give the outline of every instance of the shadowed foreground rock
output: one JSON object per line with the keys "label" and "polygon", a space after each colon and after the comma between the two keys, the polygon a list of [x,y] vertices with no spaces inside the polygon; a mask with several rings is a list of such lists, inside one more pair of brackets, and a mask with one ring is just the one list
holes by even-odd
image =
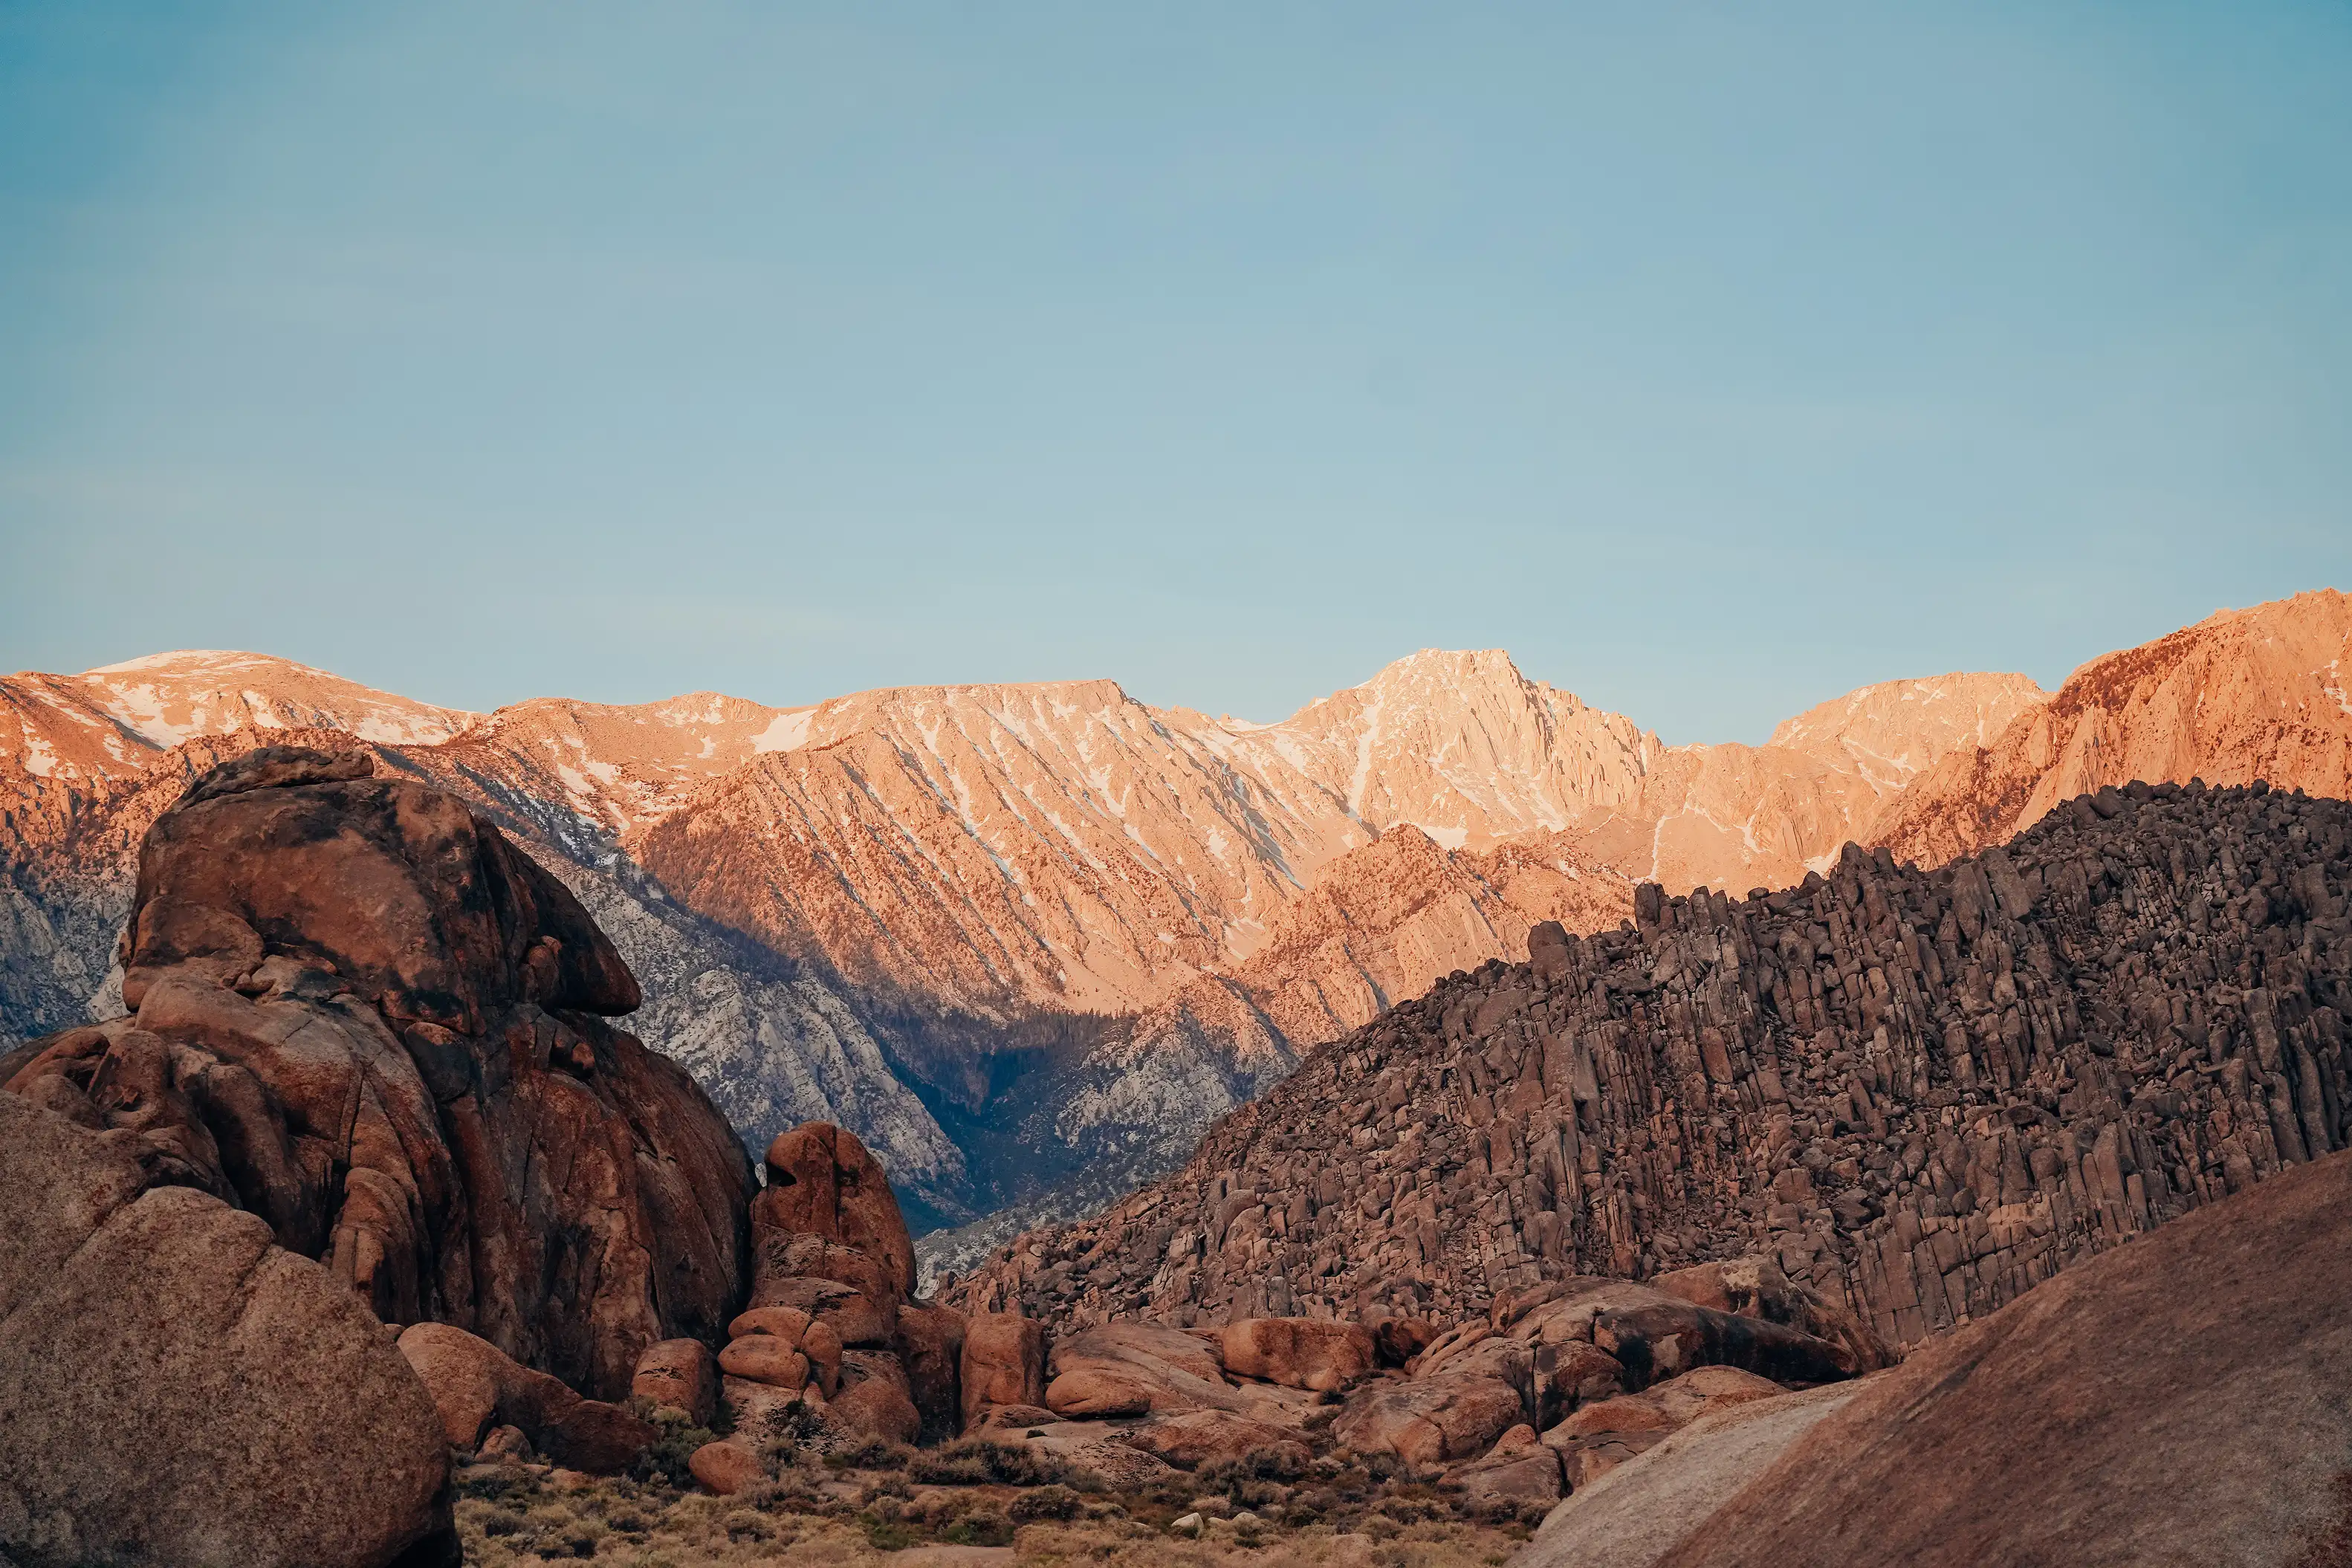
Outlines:
{"label": "shadowed foreground rock", "polygon": [[1853,1398],[1855,1384],[1832,1384],[1811,1390],[1743,1403],[1707,1413],[1643,1454],[1578,1489],[1567,1502],[1550,1513],[1519,1563],[1525,1568],[1651,1568],[1719,1507],[1768,1468],[1804,1432]]}
{"label": "shadowed foreground rock", "polygon": [[[1828,1568],[1900,1563],[1928,1568],[1975,1568],[1975,1564],[2168,1565],[2338,1563],[2341,1555],[2304,1554],[2347,1524],[2346,1483],[2352,1459],[2352,1152],[2303,1166],[2070,1271],[1999,1312],[1919,1349],[1905,1364],[1864,1381],[1711,1513],[1697,1508],[1685,1473],[1727,1435],[1689,1428],[1681,1468],[1664,1449],[1628,1464],[1587,1499],[1572,1500],[1516,1561],[1516,1568],[1576,1568],[1596,1560],[1618,1568],[1724,1568],[1760,1563]],[[1620,1542],[1647,1530],[1663,1554],[1592,1556],[1599,1537]]]}
{"label": "shadowed foreground rock", "polygon": [[85,1127],[118,1131],[163,1180],[202,1189],[261,1218],[287,1250],[320,1260],[386,1323],[453,1322],[519,1362],[604,1399],[626,1398],[640,1353],[667,1338],[717,1339],[739,1302],[751,1173],[726,1122],[683,1070],[601,1019],[637,1005],[636,983],[574,898],[457,800],[420,784],[373,776],[370,756],[275,747],[252,752],[205,774],[147,832],[124,956],[123,1000],[134,1016],[41,1039],[0,1059],[0,1085]]}
{"label": "shadowed foreground rock", "polygon": [[436,1568],[456,1563],[443,1430],[424,1389],[362,1304],[319,1266],[277,1247],[261,1221],[168,1178],[136,1135],[79,1128],[16,1097],[0,1094],[0,1550],[29,1567],[103,1561],[249,1568]]}

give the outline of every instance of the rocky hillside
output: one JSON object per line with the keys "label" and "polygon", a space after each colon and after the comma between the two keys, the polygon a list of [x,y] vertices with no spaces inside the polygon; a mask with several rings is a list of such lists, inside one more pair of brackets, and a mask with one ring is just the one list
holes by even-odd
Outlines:
{"label": "rocky hillside", "polygon": [[1095,1220],[1025,1237],[950,1292],[971,1310],[1010,1306],[1075,1325],[1139,1314],[1186,1323],[1297,1311],[1465,1317],[1506,1292],[1581,1273],[1640,1278],[1701,1260],[1759,1252],[1899,1346],[1990,1310],[2062,1268],[2347,1142],[2352,1085],[2342,1016],[2352,1001],[2352,805],[2280,790],[2138,784],[2072,800],[2011,844],[1929,872],[1850,847],[1829,877],[1749,900],[1641,888],[1629,926],[1581,939],[1542,927],[1528,962],[1458,973],[1313,1057],[1278,1088],[1218,1123],[1183,1170]]}

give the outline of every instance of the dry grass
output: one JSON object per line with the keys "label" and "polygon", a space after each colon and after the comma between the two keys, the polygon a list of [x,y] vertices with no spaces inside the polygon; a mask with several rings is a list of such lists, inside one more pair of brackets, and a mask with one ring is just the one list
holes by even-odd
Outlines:
{"label": "dry grass", "polygon": [[[677,1489],[663,1479],[559,1478],[531,1467],[476,1468],[460,1478],[457,1519],[467,1563],[485,1568],[528,1568],[587,1560],[621,1568],[725,1568],[774,1563],[863,1568],[961,1568],[991,1562],[1046,1568],[1210,1568],[1244,1558],[1258,1568],[1496,1568],[1528,1534],[1527,1521],[1466,1518],[1459,1498],[1409,1474],[1380,1476],[1339,1456],[1283,1481],[1245,1464],[1166,1480],[1142,1492],[1105,1492],[1091,1476],[1020,1486],[990,1479],[945,1486],[911,1479],[906,1468],[845,1467],[783,1450],[774,1454],[776,1479],[725,1500]],[[1170,1522],[1206,1500],[1209,1511],[1244,1514],[1237,1521],[1213,1520],[1199,1540],[1171,1532]],[[892,1465],[908,1455],[859,1454]]]}

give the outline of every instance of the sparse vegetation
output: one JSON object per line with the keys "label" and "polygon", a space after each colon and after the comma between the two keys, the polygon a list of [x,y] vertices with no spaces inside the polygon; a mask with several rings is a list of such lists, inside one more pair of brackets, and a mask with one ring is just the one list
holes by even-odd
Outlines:
{"label": "sparse vegetation", "polygon": [[[585,1561],[624,1568],[731,1568],[785,1562],[833,1568],[880,1568],[898,1552],[927,1546],[1011,1548],[1021,1568],[1210,1568],[1245,1557],[1258,1568],[1495,1568],[1528,1532],[1524,1521],[1480,1519],[1455,1489],[1392,1462],[1370,1462],[1342,1451],[1314,1458],[1292,1444],[1126,1490],[1043,1450],[978,1437],[920,1452],[890,1443],[864,1443],[823,1455],[780,1436],[761,1445],[770,1475],[730,1498],[713,1498],[671,1480],[667,1459],[646,1463],[632,1477],[592,1479],[532,1466],[470,1467],[459,1476],[457,1518],[468,1563],[482,1568],[526,1568]],[[1171,1532],[1175,1519],[1198,1512],[1206,1519],[1198,1538]],[[680,1428],[674,1442],[684,1447],[693,1428]]]}
{"label": "sparse vegetation", "polygon": [[966,1437],[934,1450],[915,1454],[908,1470],[916,1482],[941,1485],[1067,1486],[1079,1490],[1101,1490],[1101,1479],[1048,1452],[981,1437]]}

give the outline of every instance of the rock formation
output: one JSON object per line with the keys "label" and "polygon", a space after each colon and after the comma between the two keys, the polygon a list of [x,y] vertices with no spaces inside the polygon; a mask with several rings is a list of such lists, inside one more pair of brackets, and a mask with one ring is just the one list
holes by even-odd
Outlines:
{"label": "rock formation", "polygon": [[833,1431],[903,1443],[952,1437],[974,1415],[966,1389],[992,1386],[985,1364],[996,1330],[987,1321],[969,1329],[961,1312],[914,1299],[915,1260],[907,1228],[883,1169],[851,1132],[827,1124],[809,1124],[782,1134],[772,1143],[764,1162],[767,1182],[751,1204],[753,1274],[747,1309],[731,1321],[718,1365],[738,1430],[694,1457],[694,1472],[715,1491],[734,1491],[759,1474],[758,1445],[790,1411],[817,1416]]}
{"label": "rock formation", "polygon": [[265,1568],[436,1568],[456,1563],[445,1440],[432,1405],[374,1319],[339,1279],[274,1244],[268,1226],[193,1186],[181,1155],[131,1125],[81,1127],[18,1096],[0,1094],[0,1556],[31,1564],[130,1561],[183,1563],[244,1563]]}
{"label": "rock formation", "polygon": [[2063,1267],[2345,1143],[2352,1101],[2343,1018],[2352,981],[2352,805],[2267,789],[2132,785],[2070,802],[2011,845],[1929,873],[1850,847],[1829,878],[1743,900],[1642,888],[1632,923],[1586,939],[1539,929],[1529,963],[1461,973],[1318,1054],[1269,1096],[1221,1121],[1183,1171],[1093,1221],[1028,1236],[948,1294],[970,1311],[1013,1309],[1076,1327],[1138,1314],[1188,1323],[1288,1314],[1469,1317],[1505,1295],[1582,1271],[1636,1278],[1749,1252],[1771,1258],[1797,1287],[1895,1346],[1986,1314]]}
{"label": "rock formation", "polygon": [[683,1070],[603,1020],[636,1005],[635,982],[574,898],[456,799],[414,783],[377,776],[370,754],[264,747],[206,773],[145,833],[131,921],[122,939],[124,1016],[47,1037],[0,1058],[0,1086],[85,1127],[121,1133],[160,1173],[257,1215],[289,1252],[320,1259],[387,1323],[452,1322],[519,1362],[594,1394],[626,1396],[641,1352],[660,1339],[718,1336],[733,1311],[747,1262],[743,1219],[751,1173],[726,1123]]}
{"label": "rock formation", "polygon": [[2076,1268],[1979,1321],[1925,1345],[1900,1368],[1821,1394],[1765,1401],[1693,1426],[1559,1510],[1517,1562],[1519,1567],[1685,1568],[1769,1562],[1814,1568],[1863,1564],[2334,1563],[2352,1538],[2352,1415],[2339,1392],[2351,1373],[2352,1152],[2305,1163]]}
{"label": "rock formation", "polygon": [[[474,1454],[498,1427],[512,1428],[529,1452],[562,1466],[585,1472],[608,1473],[625,1469],[658,1435],[649,1424],[616,1404],[585,1398],[557,1378],[520,1365],[486,1341],[449,1323],[422,1322],[410,1326],[399,1335],[398,1349],[430,1394],[452,1450]],[[637,1379],[646,1375],[646,1359],[640,1359]],[[700,1342],[670,1341],[666,1346]]]}

